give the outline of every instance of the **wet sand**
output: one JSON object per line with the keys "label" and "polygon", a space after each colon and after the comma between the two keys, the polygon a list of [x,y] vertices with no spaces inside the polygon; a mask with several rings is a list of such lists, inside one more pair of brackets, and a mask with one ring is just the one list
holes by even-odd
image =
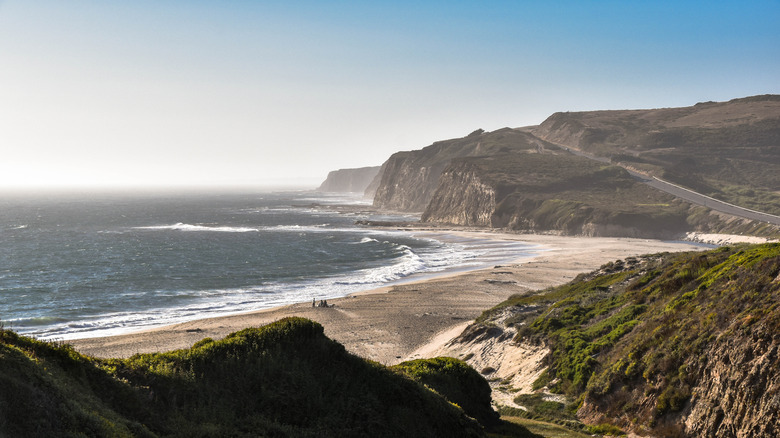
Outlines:
{"label": "wet sand", "polygon": [[344,298],[328,300],[329,308],[312,307],[312,302],[295,304],[256,312],[198,320],[117,336],[70,340],[70,344],[82,353],[99,357],[128,357],[137,353],[159,352],[185,348],[206,337],[218,339],[243,328],[260,326],[288,316],[301,316],[323,324],[327,336],[341,343],[352,353],[385,364],[394,364],[425,351],[432,351],[456,335],[483,311],[518,293],[524,293],[568,282],[580,273],[591,271],[608,262],[631,256],[668,251],[702,250],[701,246],[686,243],[628,238],[597,238],[454,231],[450,234],[489,239],[516,240],[543,246],[543,250],[537,256],[479,270],[463,272],[361,292]]}

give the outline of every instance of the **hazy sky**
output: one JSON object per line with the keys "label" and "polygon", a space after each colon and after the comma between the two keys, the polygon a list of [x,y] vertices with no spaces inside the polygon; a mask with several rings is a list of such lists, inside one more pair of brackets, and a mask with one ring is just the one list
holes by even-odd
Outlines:
{"label": "hazy sky", "polygon": [[0,0],[0,189],[35,185],[74,186],[269,184],[299,182],[316,186],[331,169],[380,165],[392,152],[422,148],[437,140],[464,136],[479,127],[488,130],[537,124],[556,111],[686,106],[701,101],[720,101],[757,94],[780,93],[780,0],[768,1],[396,1],[220,1]]}

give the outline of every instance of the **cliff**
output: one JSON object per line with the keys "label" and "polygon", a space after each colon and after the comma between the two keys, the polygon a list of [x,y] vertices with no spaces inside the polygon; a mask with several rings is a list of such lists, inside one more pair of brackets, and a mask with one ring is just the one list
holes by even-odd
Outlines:
{"label": "cliff", "polygon": [[[780,234],[778,227],[755,221],[737,218],[692,205],[641,184],[623,169],[661,177],[715,198],[760,211],[780,214],[780,96],[764,95],[718,103],[709,102],[683,108],[555,113],[539,126],[516,129],[505,128],[492,132],[478,130],[465,137],[437,142],[420,150],[395,153],[385,162],[365,192],[366,197],[373,197],[375,207],[392,210],[422,212],[422,221],[528,231],[550,231],[578,235],[671,238],[688,231],[741,233],[775,237]],[[598,159],[589,160],[577,155],[580,150]]]}
{"label": "cliff", "polygon": [[555,113],[531,131],[540,138],[573,149],[608,158],[617,163],[672,181],[713,197],[757,210],[780,214],[780,140],[780,95],[764,95],[731,100],[727,102],[707,102],[688,107],[639,110],[596,111]]}
{"label": "cliff", "polygon": [[[501,412],[565,423],[573,427],[584,423],[605,431],[630,431],[642,436],[669,437],[776,437],[780,429],[780,243],[748,246],[725,247],[701,253],[659,254],[609,263],[593,273],[583,274],[567,285],[521,296],[515,296],[483,314],[476,323],[449,345],[468,347],[470,352],[481,350],[475,343],[483,342],[492,354],[467,356],[472,365],[489,369],[505,369],[507,358],[521,355],[535,361],[515,370],[522,379],[502,374],[505,398]],[[518,383],[530,376],[536,380],[530,385]]]}
{"label": "cliff", "polygon": [[329,172],[327,178],[319,187],[316,191],[325,192],[350,192],[361,193],[365,191],[368,186],[378,173],[380,169],[379,165],[374,167],[368,167],[348,169],[342,169]]}
{"label": "cliff", "polygon": [[675,200],[672,196],[657,191],[633,179],[624,169],[572,155],[557,155],[536,153],[455,159],[441,175],[439,185],[422,217],[422,221],[529,231],[555,231],[573,235],[644,237],[668,238],[687,229],[688,205]]}
{"label": "cliff", "polygon": [[476,131],[465,137],[437,142],[420,150],[400,152],[392,155],[383,165],[372,186],[376,187],[374,198],[374,206],[386,209],[405,211],[423,211],[430,201],[439,183],[440,175],[453,159],[461,157],[478,156],[489,156],[501,154],[535,152],[559,149],[555,146],[537,138],[531,134],[508,128],[504,128],[492,132]]}

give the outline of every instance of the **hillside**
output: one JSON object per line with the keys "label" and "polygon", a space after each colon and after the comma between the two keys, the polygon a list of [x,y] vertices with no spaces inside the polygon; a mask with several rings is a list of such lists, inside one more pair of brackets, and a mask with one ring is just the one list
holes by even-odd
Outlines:
{"label": "hillside", "polygon": [[374,206],[385,209],[407,211],[424,211],[438,186],[440,173],[456,158],[475,156],[492,156],[502,154],[535,152],[560,149],[555,146],[539,139],[528,133],[508,128],[504,128],[491,132],[486,132],[480,129],[462,138],[440,141],[420,150],[394,153],[383,165],[381,170],[367,191],[367,196],[374,189]]}
{"label": "hillside", "polygon": [[555,113],[532,131],[538,137],[554,143],[610,159],[615,162],[685,186],[713,197],[746,207],[775,214],[780,214],[780,99],[779,95],[764,95],[731,100],[727,102],[705,102],[689,107],[640,110],[595,111]]}
{"label": "hillside", "polygon": [[[607,264],[598,271],[582,275],[567,285],[522,296],[515,296],[483,314],[473,326],[451,344],[451,349],[476,352],[464,356],[471,363],[497,375],[504,392],[515,400],[504,403],[503,413],[541,418],[575,426],[581,422],[610,430],[632,431],[642,435],[662,436],[775,437],[780,430],[780,243],[749,246],[727,247],[700,253],[658,254]],[[514,356],[527,358],[513,369],[516,376],[505,374]],[[512,407],[515,402],[528,410],[522,411]],[[534,379],[533,384],[523,383],[523,379]]]}
{"label": "hillside", "polygon": [[568,154],[539,154],[529,153],[454,159],[440,176],[438,187],[421,218],[423,222],[499,228],[522,231],[543,232],[549,231],[572,235],[666,238],[674,238],[688,231],[745,233],[755,235],[780,236],[778,227],[746,220],[722,217],[702,207],[696,207],[638,181],[623,168]]}
{"label": "hillside", "polygon": [[374,167],[366,167],[350,169],[341,169],[329,172],[325,181],[318,187],[317,191],[324,192],[344,192],[363,193],[378,173],[380,169],[379,165]]}
{"label": "hillside", "polygon": [[[639,183],[650,174],[736,205],[770,213],[780,213],[780,96],[764,95],[718,103],[710,102],[682,108],[555,113],[539,126],[517,129],[504,128],[489,133],[479,129],[465,137],[437,142],[420,150],[399,152],[387,159],[365,192],[379,209],[421,212],[423,222],[588,235],[675,238],[685,232],[745,234],[775,238],[780,236],[780,227],[764,222],[762,218],[725,206],[707,205],[707,198],[697,197],[686,202],[661,190],[682,191],[653,179],[647,184],[662,187],[658,189]],[[597,160],[589,160],[571,152],[585,153]],[[623,169],[641,172],[632,175]]]}
{"label": "hillside", "polygon": [[441,222],[473,226],[482,226],[529,231],[542,231],[557,230],[566,234],[599,236],[604,235],[670,237],[682,232],[688,227],[686,220],[689,206],[634,180],[624,169],[570,155],[515,154],[481,158],[458,159],[442,174],[438,188],[422,217],[422,222]]}
{"label": "hillside", "polygon": [[[484,436],[484,428],[468,414],[494,427],[498,422],[489,404],[490,388],[480,375],[458,360],[446,358],[399,365],[396,371],[351,355],[339,344],[325,337],[321,325],[301,318],[290,318],[256,329],[245,329],[216,342],[206,338],[188,349],[164,353],[137,355],[125,360],[103,360],[84,356],[65,345],[40,342],[2,329],[0,337],[0,436],[187,436],[286,436],[305,437],[420,436]],[[447,401],[448,396],[461,403],[466,412]],[[515,428],[516,436],[534,436],[526,431]],[[430,391],[415,379],[425,383],[439,392]]]}

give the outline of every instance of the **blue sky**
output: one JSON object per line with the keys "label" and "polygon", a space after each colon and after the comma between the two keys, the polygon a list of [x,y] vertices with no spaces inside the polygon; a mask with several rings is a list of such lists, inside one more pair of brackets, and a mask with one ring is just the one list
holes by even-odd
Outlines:
{"label": "blue sky", "polygon": [[418,149],[437,140],[462,136],[480,127],[487,130],[538,124],[555,111],[683,106],[780,91],[780,1],[570,1],[328,2],[176,1],[0,1],[0,189],[34,186],[113,186],[255,185],[277,183],[317,184],[331,169],[381,164],[394,151]]}

